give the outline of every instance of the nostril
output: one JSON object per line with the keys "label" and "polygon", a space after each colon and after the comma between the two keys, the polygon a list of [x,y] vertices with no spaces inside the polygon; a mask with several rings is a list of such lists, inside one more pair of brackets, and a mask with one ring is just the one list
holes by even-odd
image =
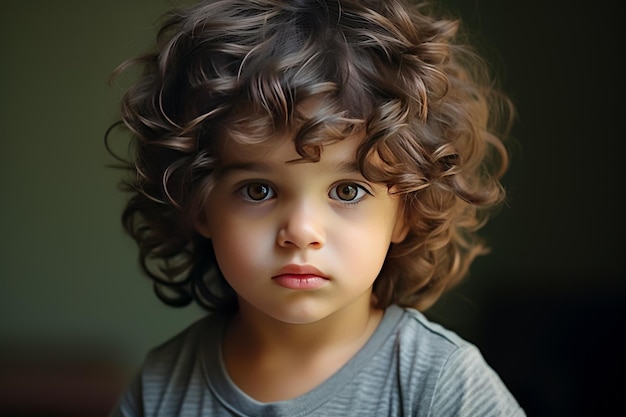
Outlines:
{"label": "nostril", "polygon": [[307,248],[320,248],[323,246],[321,241],[313,241],[306,243],[307,242],[302,242],[300,243],[297,241],[292,240],[288,239],[282,239],[278,238],[278,244],[283,247],[293,247],[302,249]]}

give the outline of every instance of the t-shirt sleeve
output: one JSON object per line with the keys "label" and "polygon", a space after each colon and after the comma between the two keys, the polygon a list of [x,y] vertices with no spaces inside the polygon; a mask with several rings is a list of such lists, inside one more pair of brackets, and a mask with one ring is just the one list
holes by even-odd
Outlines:
{"label": "t-shirt sleeve", "polygon": [[133,378],[127,389],[118,400],[116,404],[112,409],[108,417],[143,417],[144,415],[141,396],[141,374],[139,374]]}
{"label": "t-shirt sleeve", "polygon": [[430,415],[440,417],[480,416],[485,417],[525,417],[525,413],[497,374],[486,362],[477,348],[471,344],[457,348],[452,353],[441,370],[435,389]]}

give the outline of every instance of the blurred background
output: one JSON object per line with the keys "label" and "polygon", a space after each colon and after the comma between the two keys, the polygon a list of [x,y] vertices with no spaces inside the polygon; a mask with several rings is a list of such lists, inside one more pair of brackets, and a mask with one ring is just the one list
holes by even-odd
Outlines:
{"label": "blurred background", "polygon": [[[119,220],[126,196],[116,189],[121,173],[106,166],[113,162],[103,146],[103,133],[115,120],[123,86],[106,84],[110,73],[120,62],[151,47],[159,16],[172,4],[168,0],[34,1],[3,4],[2,44],[0,74],[0,236],[0,415],[104,416],[139,365],[147,350],[175,334],[203,313],[194,306],[176,310],[165,306],[153,295],[151,285],[138,268],[135,245],[124,235]],[[519,116],[513,133],[516,143],[511,169],[504,181],[509,193],[508,203],[484,230],[493,252],[475,263],[468,278],[427,312],[431,316],[477,344],[530,416],[596,416],[610,414],[626,386],[619,377],[625,370],[623,336],[626,298],[621,241],[624,234],[622,165],[623,70],[618,63],[622,50],[616,5],[603,1],[592,3],[558,1],[446,0],[444,5],[463,18],[518,107]]]}

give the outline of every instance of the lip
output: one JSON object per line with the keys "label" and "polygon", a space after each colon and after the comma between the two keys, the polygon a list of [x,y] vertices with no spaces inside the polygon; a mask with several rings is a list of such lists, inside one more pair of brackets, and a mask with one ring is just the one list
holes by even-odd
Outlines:
{"label": "lip", "polygon": [[295,290],[311,290],[319,288],[327,283],[329,279],[326,275],[313,266],[305,265],[289,265],[280,269],[277,275],[273,276],[272,279],[276,284],[285,288]]}

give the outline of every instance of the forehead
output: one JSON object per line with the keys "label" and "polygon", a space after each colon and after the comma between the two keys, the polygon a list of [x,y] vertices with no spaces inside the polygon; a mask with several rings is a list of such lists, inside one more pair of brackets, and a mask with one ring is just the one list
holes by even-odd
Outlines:
{"label": "forehead", "polygon": [[291,136],[284,134],[280,134],[275,136],[269,137],[262,141],[251,141],[247,143],[242,142],[228,138],[223,141],[219,157],[222,165],[237,162],[242,162],[252,160],[269,159],[276,155],[278,149],[281,149],[283,154],[287,148],[293,148],[294,159],[300,156],[296,153],[295,143]]}
{"label": "forehead", "polygon": [[320,157],[319,161],[305,159],[297,152],[295,142],[289,134],[271,138],[263,142],[247,144],[230,141],[224,144],[220,158],[222,169],[227,169],[234,166],[242,166],[253,163],[257,166],[275,166],[297,164],[313,164],[325,169],[330,166],[340,166],[344,168],[350,166],[352,171],[357,165],[357,150],[362,141],[362,135],[352,135],[340,140],[319,145],[320,149]]}

